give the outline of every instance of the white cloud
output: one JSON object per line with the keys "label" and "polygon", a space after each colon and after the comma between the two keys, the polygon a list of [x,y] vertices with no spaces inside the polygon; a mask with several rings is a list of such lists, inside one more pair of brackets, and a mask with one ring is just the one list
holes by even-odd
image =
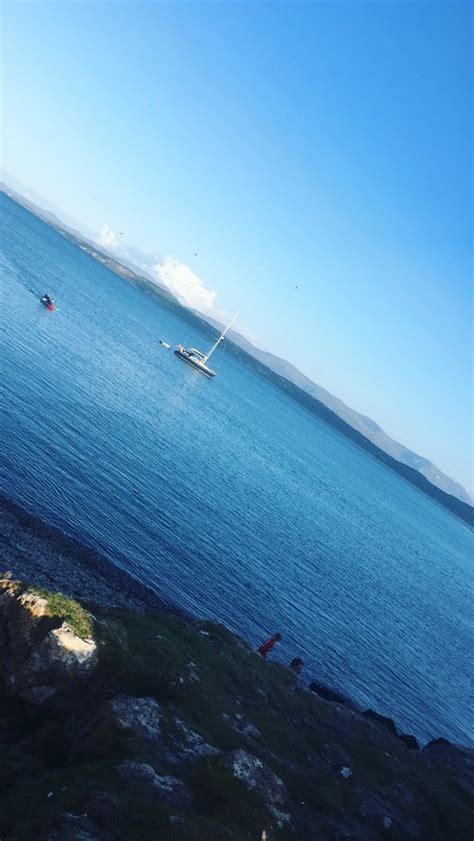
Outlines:
{"label": "white cloud", "polygon": [[109,249],[116,249],[118,246],[118,237],[111,229],[107,224],[104,224],[100,233],[98,237],[98,241],[99,245]]}
{"label": "white cloud", "polygon": [[195,275],[189,266],[171,257],[165,257],[153,266],[152,272],[156,279],[162,283],[186,306],[205,312],[211,312],[216,298],[216,292],[207,288],[201,279]]}

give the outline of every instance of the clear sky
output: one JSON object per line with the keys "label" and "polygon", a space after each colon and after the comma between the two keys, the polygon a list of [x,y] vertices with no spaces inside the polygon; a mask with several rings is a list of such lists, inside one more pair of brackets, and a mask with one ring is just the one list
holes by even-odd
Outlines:
{"label": "clear sky", "polygon": [[263,347],[285,357],[349,405],[375,419],[391,435],[430,459],[472,491],[471,435],[472,313],[472,6],[451,0],[444,2],[219,3],[63,2],[3,3],[2,159],[4,170],[66,212],[120,254],[152,266],[186,300],[220,316],[241,309],[239,328]]}

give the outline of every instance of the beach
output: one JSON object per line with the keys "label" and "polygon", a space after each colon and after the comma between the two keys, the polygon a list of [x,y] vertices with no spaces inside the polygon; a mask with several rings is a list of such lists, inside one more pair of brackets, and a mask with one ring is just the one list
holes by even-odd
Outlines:
{"label": "beach", "polygon": [[36,586],[58,591],[67,596],[107,607],[125,608],[145,612],[160,610],[184,617],[184,612],[161,597],[96,552],[58,530],[47,525],[5,497],[0,495],[0,571],[11,571],[14,577],[30,582]]}

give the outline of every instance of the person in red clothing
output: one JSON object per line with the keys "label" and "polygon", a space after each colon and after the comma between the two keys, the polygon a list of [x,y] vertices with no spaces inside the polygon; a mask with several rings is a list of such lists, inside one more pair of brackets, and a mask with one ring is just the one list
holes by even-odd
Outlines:
{"label": "person in red clothing", "polygon": [[282,637],[280,633],[276,633],[259,647],[258,650],[262,657],[266,658],[267,654],[272,650],[276,642],[280,641]]}

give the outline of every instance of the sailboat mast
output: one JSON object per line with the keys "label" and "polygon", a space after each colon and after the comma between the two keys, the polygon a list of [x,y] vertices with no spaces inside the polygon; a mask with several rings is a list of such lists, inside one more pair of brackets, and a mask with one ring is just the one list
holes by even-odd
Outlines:
{"label": "sailboat mast", "polygon": [[237,312],[214,344],[204,358],[205,363],[206,362],[222,340],[236,319],[240,312]]}

